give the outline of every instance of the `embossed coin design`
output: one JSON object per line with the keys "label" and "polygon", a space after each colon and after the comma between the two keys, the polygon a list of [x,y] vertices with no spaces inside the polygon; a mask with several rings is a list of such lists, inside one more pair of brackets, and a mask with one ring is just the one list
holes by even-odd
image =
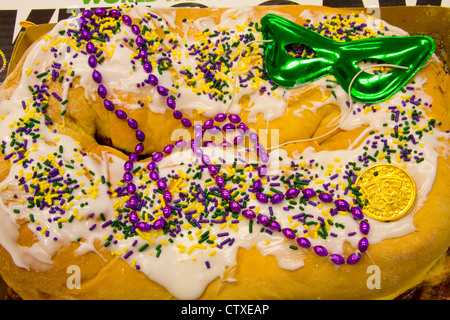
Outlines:
{"label": "embossed coin design", "polygon": [[367,216],[380,221],[393,221],[405,217],[411,210],[415,201],[417,192],[415,182],[409,173],[400,167],[392,164],[379,164],[368,168],[360,174],[355,184],[359,187],[362,194],[362,199],[365,204],[363,211]]}

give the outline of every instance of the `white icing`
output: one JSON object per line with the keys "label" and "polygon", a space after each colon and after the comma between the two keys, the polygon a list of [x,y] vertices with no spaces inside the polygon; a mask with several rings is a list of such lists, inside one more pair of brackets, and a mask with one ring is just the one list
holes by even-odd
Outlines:
{"label": "white icing", "polygon": [[[137,264],[142,272],[180,299],[198,298],[210,282],[219,277],[224,281],[234,281],[232,274],[225,276],[227,270],[236,265],[236,255],[239,248],[249,249],[255,247],[263,256],[274,255],[280,267],[289,270],[296,270],[304,265],[303,258],[308,252],[300,250],[292,250],[281,233],[260,232],[261,226],[254,221],[253,232],[249,233],[250,221],[244,218],[232,228],[232,222],[206,224],[200,229],[192,226],[192,241],[183,227],[189,224],[186,220],[181,228],[184,236],[174,238],[174,244],[170,244],[171,235],[155,231],[140,236],[121,239],[105,248],[122,259],[129,250],[134,252],[125,259],[133,268]],[[81,238],[77,254],[95,251],[94,242],[105,242],[105,238],[112,233],[110,228],[101,228],[103,222],[116,219],[115,204],[126,201],[109,195],[107,184],[98,183],[98,199],[84,198],[80,188],[72,195],[80,197],[65,214],[66,219],[77,209],[81,219],[63,223],[62,228],[46,219],[55,216],[47,209],[27,208],[27,203],[10,202],[15,194],[26,196],[25,192],[18,190],[15,176],[33,174],[33,163],[26,168],[13,164],[8,175],[0,184],[0,188],[7,187],[2,193],[0,204],[0,244],[7,250],[18,267],[41,271],[48,270],[52,263],[51,258],[62,247]],[[385,111],[392,105],[401,105],[403,93],[399,93],[386,102],[380,103],[377,112],[350,112],[363,106],[357,101],[348,112],[347,93],[336,84],[333,88],[336,95],[296,110],[293,115],[300,117],[306,108],[314,112],[325,104],[337,104],[344,116],[338,121],[343,130],[352,130],[364,125],[369,126],[348,150],[317,152],[311,147],[291,159],[284,150],[274,149],[268,168],[268,177],[280,176],[293,160],[298,165],[313,159],[325,167],[328,163],[341,171],[336,182],[326,171],[311,167],[312,175],[318,174],[318,178],[310,183],[311,188],[322,188],[324,184],[339,185],[345,170],[345,165],[351,162],[359,163],[358,156],[364,153],[365,142],[355,147],[369,131],[389,130],[382,125],[391,122],[391,113]],[[371,228],[368,238],[371,244],[414,232],[414,213],[422,207],[433,184],[436,172],[438,154],[435,150],[439,146],[438,137],[449,137],[436,129],[434,134],[423,135],[422,146],[417,144],[411,148],[423,153],[424,161],[418,164],[411,161],[404,166],[417,183],[417,200],[413,212],[401,220],[385,223],[368,218]],[[124,35],[118,32],[115,47],[111,58],[107,58],[98,68],[109,90],[152,96],[152,102],[145,105],[154,113],[166,113],[165,100],[158,95],[153,87],[138,88],[135,84],[145,80],[148,75],[139,68],[132,71],[130,60],[134,50],[126,46],[120,48]],[[0,115],[5,117],[0,128],[0,139],[9,145],[13,129],[8,125],[27,115],[21,107],[21,102],[33,98],[27,86],[33,86],[35,78],[25,74],[30,67],[38,73],[45,71],[51,65],[52,53],[40,49],[48,44],[48,40],[42,39],[33,48],[24,64],[21,82],[10,99],[0,102]],[[37,139],[36,148],[28,157],[34,159],[47,158],[54,153],[59,153],[59,145],[65,146],[61,158],[64,164],[72,164],[74,169],[64,167],[65,173],[85,183],[86,190],[92,181],[85,175],[76,175],[82,168],[73,153],[78,144],[70,137],[49,131],[42,116],[40,122],[42,139]],[[235,103],[246,94],[250,96],[248,123],[255,122],[257,114],[262,114],[266,122],[282,117],[285,112],[289,95],[294,92],[280,88],[274,90],[280,97],[255,94],[254,90],[241,88],[234,98],[234,102],[229,111],[239,113],[242,107]],[[332,221],[346,225],[345,229],[333,228],[336,237],[310,239],[313,246],[322,244],[332,253],[342,254],[344,242],[348,242],[356,249],[359,239],[359,226],[350,215],[337,214]],[[83,165],[94,173],[93,182],[103,175],[112,185],[112,190],[121,185],[117,182],[122,178],[124,161],[104,151],[101,157],[93,155],[81,156]],[[190,115],[193,110],[204,110],[205,116],[213,116],[225,108],[226,104],[209,99],[207,95],[197,96],[191,89],[180,86],[177,108]],[[88,55],[79,54],[78,58],[72,59],[74,51],[66,52],[67,44],[60,42],[60,61],[72,61],[71,69],[78,77],[87,97],[92,97],[97,87],[92,78],[92,70],[87,64]],[[282,228],[293,227],[303,232],[302,225],[290,220],[298,212],[283,210],[290,203],[285,199],[279,205],[262,204],[250,197],[247,206],[259,207],[259,213],[271,216],[270,206]],[[191,151],[181,151],[166,157],[159,164],[161,177],[179,169],[184,173],[195,160]],[[50,233],[48,237],[36,228],[36,223],[28,223],[27,227],[37,239],[30,248],[17,244],[19,222],[17,218],[27,219],[30,214]],[[227,236],[215,238],[216,245],[229,237],[234,239],[232,245],[224,244],[222,249],[209,245],[189,251],[197,242],[197,229],[215,235],[228,232]],[[227,10],[221,17],[222,26],[231,26],[245,23],[252,8]],[[204,151],[217,163],[224,159],[223,169],[232,165],[235,157],[245,157],[235,151],[206,147]],[[433,100],[422,91],[426,78],[420,72],[415,78],[413,95],[430,104]],[[192,22],[200,30],[217,27],[212,17],[205,17]],[[330,207],[324,203],[322,207],[305,206],[305,213],[325,217],[322,212]],[[169,71],[158,77],[160,84],[170,88],[173,81]],[[197,63],[189,55],[181,64],[173,63],[174,70],[179,73],[184,65]],[[143,7],[138,6],[127,14],[142,18],[148,12]],[[138,107],[111,96],[112,101],[129,109]],[[173,25],[176,12],[164,14],[164,20]],[[61,21],[50,35],[54,39],[58,38],[58,30],[65,28]],[[205,172],[196,182],[204,185],[210,176]],[[312,84],[324,89],[326,82],[325,77]],[[63,85],[63,100],[67,97],[69,87],[66,81]],[[405,32],[390,27],[392,34],[402,34]],[[137,249],[147,242],[149,247],[141,252]],[[305,11],[301,17],[317,18]],[[372,24],[376,30],[381,23],[375,19]],[[418,123],[419,127],[425,125],[427,120],[422,118]],[[186,52],[184,46],[179,46],[183,58]],[[135,175],[134,182],[137,186],[142,182]],[[156,248],[158,244],[162,244],[159,257]],[[104,213],[105,221],[99,219],[99,212]],[[337,194],[344,196],[341,184]],[[391,146],[393,138],[385,134]],[[155,53],[155,59],[163,57],[160,53]],[[249,181],[250,172],[243,171]],[[14,213],[12,209],[20,209],[20,214]],[[150,243],[146,237],[153,238],[154,244]],[[184,253],[177,245],[186,247]],[[96,213],[92,219],[88,217],[90,213]],[[97,227],[89,231],[95,222]],[[258,173],[254,169],[252,177]],[[129,35],[131,31],[124,26]],[[354,231],[357,235],[349,236]]]}

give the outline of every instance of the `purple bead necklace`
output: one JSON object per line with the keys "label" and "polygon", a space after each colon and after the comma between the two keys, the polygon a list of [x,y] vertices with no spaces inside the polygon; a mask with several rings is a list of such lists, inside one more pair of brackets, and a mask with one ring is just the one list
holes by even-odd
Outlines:
{"label": "purple bead necklace", "polygon": [[[157,165],[165,155],[171,154],[174,150],[183,148],[187,145],[186,141],[180,140],[172,144],[167,144],[162,151],[153,153],[147,165],[150,179],[155,182],[164,199],[163,216],[151,223],[140,221],[137,211],[139,207],[139,198],[136,185],[132,182],[134,165],[137,161],[139,156],[144,150],[145,133],[138,128],[138,122],[127,115],[125,111],[116,109],[112,101],[107,99],[108,93],[107,89],[102,83],[102,74],[96,69],[98,62],[96,55],[97,48],[91,40],[91,35],[88,25],[88,19],[96,26],[95,18],[111,18],[122,22],[131,28],[132,33],[136,36],[135,42],[138,52],[138,57],[144,71],[149,74],[148,83],[156,88],[159,95],[166,98],[166,106],[173,111],[173,117],[181,122],[184,127],[194,129],[194,138],[189,143],[194,155],[201,158],[202,163],[207,166],[209,174],[214,178],[223,199],[229,201],[230,210],[236,213],[241,213],[246,218],[250,220],[256,219],[257,223],[274,231],[281,231],[284,237],[288,239],[295,239],[299,246],[306,249],[311,247],[311,242],[305,237],[296,237],[295,232],[289,228],[281,229],[280,224],[266,215],[256,213],[250,209],[242,209],[238,202],[231,200],[230,191],[225,188],[225,180],[219,173],[220,169],[215,165],[211,164],[209,157],[203,153],[201,141],[206,130],[213,134],[223,132],[229,132],[237,130],[239,134],[232,139],[234,145],[239,145],[247,135],[254,144],[254,149],[262,164],[259,168],[258,173],[260,177],[264,177],[267,172],[266,165],[269,161],[269,156],[259,141],[258,135],[250,130],[237,114],[218,113],[213,118],[206,120],[203,124],[193,125],[190,119],[186,118],[181,111],[177,110],[175,99],[169,96],[169,91],[166,87],[159,85],[158,78],[152,73],[152,66],[148,59],[147,42],[141,35],[142,30],[138,24],[134,24],[130,16],[123,14],[118,9],[110,9],[98,8],[93,11],[85,10],[79,20],[81,38],[86,41],[86,52],[90,55],[88,59],[89,66],[93,69],[92,78],[98,85],[97,93],[103,100],[103,104],[106,110],[114,112],[117,118],[126,121],[129,127],[134,130],[137,141],[134,152],[129,154],[128,159],[124,165],[123,181],[129,197],[127,205],[131,211],[128,215],[128,219],[135,227],[142,231],[157,230],[164,228],[172,213],[171,207],[172,195],[168,189],[166,179],[159,176]],[[351,207],[348,202],[342,199],[334,200],[335,207],[339,211],[350,211],[354,220],[359,221],[359,229],[362,235],[358,245],[358,250],[351,254],[345,259],[341,254],[330,254],[326,248],[320,245],[312,246],[313,251],[319,256],[328,256],[331,262],[338,265],[345,264],[355,264],[361,259],[361,253],[365,252],[369,245],[367,238],[370,228],[368,222],[363,220],[364,216],[362,209],[358,206]],[[317,196],[316,191],[310,188],[300,190],[296,188],[291,188],[282,193],[276,193],[270,199],[271,204],[277,204],[286,199],[291,200],[299,196],[300,191],[305,199],[311,199]],[[269,202],[268,196],[260,191],[262,187],[261,180],[256,180],[250,191],[254,193],[258,202],[265,204]],[[333,197],[327,193],[319,193],[318,198],[324,203],[333,203]],[[216,146],[213,141],[205,141],[204,146]],[[229,141],[223,141],[220,146],[227,147],[232,145]]]}

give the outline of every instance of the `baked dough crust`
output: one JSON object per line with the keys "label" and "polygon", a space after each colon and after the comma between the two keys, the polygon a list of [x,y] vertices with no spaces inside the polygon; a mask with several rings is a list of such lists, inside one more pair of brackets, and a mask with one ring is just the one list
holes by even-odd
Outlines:
{"label": "baked dough crust", "polygon": [[[304,266],[294,271],[282,269],[273,255],[262,256],[257,249],[239,249],[236,259],[236,265],[228,269],[222,278],[217,278],[209,284],[200,299],[391,299],[422,282],[430,268],[447,250],[450,244],[450,209],[448,202],[450,191],[450,159],[444,155],[439,157],[435,182],[423,206],[414,216],[414,224],[416,231],[398,238],[387,239],[371,246],[358,264],[337,266],[330,263],[328,258],[315,255],[311,249],[299,256],[304,262]],[[98,243],[98,253],[91,252],[81,255],[74,253],[80,244],[73,243],[58,252],[53,258],[54,265],[47,271],[26,270],[16,266],[9,253],[0,245],[0,273],[7,284],[11,287],[24,299],[176,299],[166,289],[129,265],[123,259],[114,257]],[[83,87],[69,90],[68,99],[77,102],[69,104],[65,117],[65,129],[59,132],[75,137],[85,149],[101,155],[105,151],[127,159],[121,151],[131,151],[134,146],[134,133],[125,124],[103,108],[98,99],[86,99]],[[306,111],[302,120],[302,132],[298,133],[299,123],[292,113],[300,106],[316,98],[317,92],[306,90],[297,101],[293,101],[283,117],[269,123],[269,128],[280,128],[286,141],[322,135],[327,125],[339,112],[332,106],[319,109],[317,115]],[[424,89],[433,99],[432,116],[442,122],[441,131],[450,130],[450,79],[437,61],[432,61],[420,72],[425,72],[427,79]],[[157,114],[142,110],[131,111],[129,116],[141,120],[147,136],[153,139],[146,139],[145,154],[160,150],[171,140],[167,133],[181,125],[168,114]],[[299,152],[312,145],[317,151],[346,149],[361,133],[364,127],[350,132],[339,130],[331,136],[316,142],[292,143],[285,148],[290,152]],[[331,9],[299,6],[279,7],[254,7],[254,17],[260,17],[269,11],[288,12],[295,16],[305,9],[326,12]],[[28,51],[18,66],[1,87],[0,94],[2,100],[8,99],[19,83],[23,63]],[[71,265],[78,265],[82,271],[81,289],[68,289],[66,282],[69,275],[66,268]],[[185,15],[193,19],[211,14],[210,9],[179,9],[176,19],[178,26]],[[367,284],[370,280],[372,264],[377,266],[381,273],[380,289],[369,289]],[[24,246],[29,246],[35,241],[25,222],[21,227],[18,242]],[[61,110],[56,105],[47,114],[56,123],[62,123]],[[9,173],[9,162],[0,159],[0,181]],[[249,126],[255,129],[267,127],[262,118],[258,117],[257,122]],[[98,145],[95,136],[101,136],[113,146]],[[63,90],[53,82],[50,88],[56,92]],[[205,120],[202,116],[194,113],[191,120]],[[351,11],[332,9],[335,13],[346,13]],[[164,131],[158,126],[154,123],[164,123]],[[213,11],[219,17],[222,9]]]}

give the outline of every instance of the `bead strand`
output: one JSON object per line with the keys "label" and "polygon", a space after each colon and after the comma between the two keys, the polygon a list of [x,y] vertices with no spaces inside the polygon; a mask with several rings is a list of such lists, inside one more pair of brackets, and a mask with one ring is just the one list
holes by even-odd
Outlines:
{"label": "bead strand", "polygon": [[[359,242],[357,251],[349,255],[346,260],[341,254],[330,254],[326,248],[320,245],[312,246],[311,242],[305,237],[297,237],[294,231],[289,228],[282,228],[278,222],[263,214],[257,214],[251,209],[243,209],[239,203],[232,200],[229,190],[225,188],[225,179],[219,174],[220,169],[211,163],[210,158],[202,151],[202,142],[205,131],[214,134],[225,132],[229,133],[238,131],[239,135],[235,136],[233,142],[225,141],[221,144],[222,148],[242,144],[246,135],[253,144],[253,148],[262,164],[258,168],[258,177],[264,177],[267,173],[266,165],[270,159],[268,153],[259,142],[259,136],[254,132],[250,132],[248,127],[237,114],[231,114],[219,113],[199,125],[193,125],[191,120],[184,116],[182,112],[176,109],[176,100],[169,95],[169,89],[159,84],[159,80],[152,72],[152,63],[148,61],[147,42],[141,35],[141,28],[128,16],[115,9],[107,11],[102,8],[98,8],[93,11],[85,10],[79,20],[81,38],[86,41],[86,52],[90,55],[88,59],[89,66],[93,69],[92,76],[93,81],[98,84],[97,94],[103,99],[103,104],[106,110],[113,112],[118,119],[126,120],[129,127],[134,130],[137,141],[134,153],[130,153],[124,165],[124,171],[123,178],[129,198],[127,205],[131,211],[128,215],[128,219],[135,227],[142,231],[158,230],[165,226],[172,213],[170,206],[172,195],[168,189],[166,179],[159,176],[157,165],[165,155],[171,154],[176,148],[184,148],[188,143],[195,156],[201,157],[202,164],[207,165],[209,174],[214,178],[222,198],[227,201],[229,209],[235,213],[241,213],[246,219],[253,220],[273,231],[281,231],[284,237],[290,240],[295,240],[300,247],[305,249],[312,248],[313,252],[319,256],[324,257],[328,256],[331,262],[338,265],[345,264],[355,264],[361,259],[361,254],[367,250],[369,243],[366,237],[369,233],[370,227],[367,221],[363,220],[364,215],[360,207],[356,206],[352,207],[343,199],[334,200],[336,210],[350,212],[355,221],[359,221],[359,230],[363,236]],[[100,18],[109,17],[121,21],[131,28],[131,32],[136,36],[135,43],[138,47],[136,58],[139,58],[144,71],[149,74],[148,83],[155,88],[158,94],[166,99],[166,105],[172,112],[173,117],[181,122],[184,128],[194,128],[194,138],[189,142],[180,140],[173,144],[167,144],[161,152],[154,152],[147,166],[149,173],[149,178],[156,183],[158,190],[162,193],[165,204],[162,209],[164,215],[151,223],[141,221],[137,212],[139,207],[140,200],[136,185],[132,182],[134,165],[138,157],[144,150],[145,133],[138,128],[138,122],[127,115],[125,111],[116,109],[112,101],[107,99],[108,93],[107,89],[102,83],[102,75],[96,68],[99,62],[96,57],[97,47],[90,41],[91,37],[87,24],[88,19],[93,21],[95,15]],[[301,194],[306,200],[317,196],[317,192],[310,188],[303,189],[291,188],[282,193],[276,193],[270,198],[265,194],[260,192],[262,187],[261,180],[256,180],[249,191],[254,193],[257,201],[263,204],[279,204],[285,199],[294,199]],[[321,192],[317,197],[324,203],[333,203],[333,197],[329,193]],[[212,141],[204,141],[203,146],[208,147],[217,145]]]}

